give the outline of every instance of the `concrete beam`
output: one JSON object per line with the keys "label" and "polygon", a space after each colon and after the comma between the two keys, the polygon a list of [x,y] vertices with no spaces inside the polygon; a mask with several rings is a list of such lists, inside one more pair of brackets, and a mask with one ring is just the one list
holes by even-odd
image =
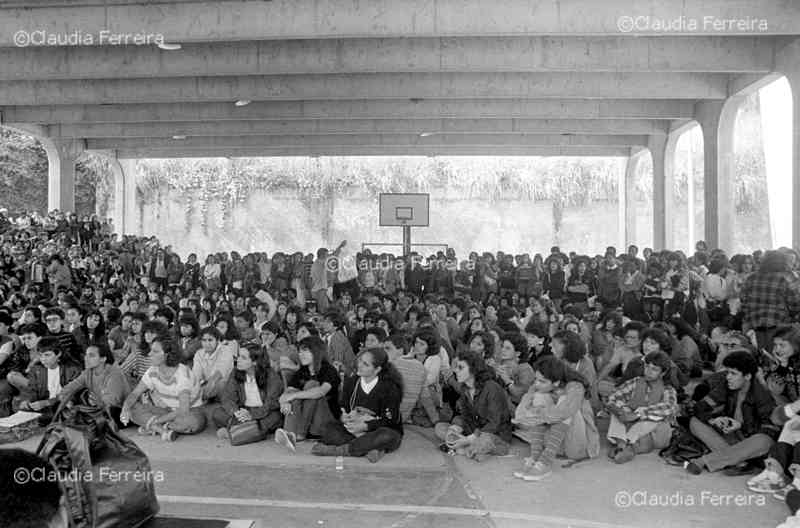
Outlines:
{"label": "concrete beam", "polygon": [[[681,2],[665,2],[661,0],[604,0],[601,10],[595,0],[541,0],[533,4],[528,0],[505,0],[487,7],[485,0],[379,0],[355,3],[351,0],[291,0],[222,2],[120,3],[105,1],[100,8],[93,2],[84,0],[79,2],[56,2],[55,6],[31,6],[30,2],[17,2],[6,7],[0,17],[0,46],[15,46],[14,34],[21,30],[31,31],[40,30],[54,35],[80,31],[101,43],[101,31],[108,30],[116,34],[160,34],[168,41],[182,43],[233,40],[257,40],[350,37],[500,36],[529,35],[617,35],[629,29],[635,34],[690,34],[695,35],[800,34],[800,3],[783,0],[761,0],[757,2],[731,2],[727,0],[693,0]],[[744,18],[748,27],[729,26],[719,27],[712,22]],[[685,22],[665,31],[654,30],[654,21],[664,24],[677,19]],[[752,27],[751,19],[762,19],[768,24]],[[629,20],[635,25],[628,28],[623,16],[643,18]]]}
{"label": "concrete beam", "polygon": [[54,81],[9,81],[0,83],[0,105],[13,105],[196,102],[251,100],[363,99],[404,98],[578,98],[723,99],[727,97],[728,76],[723,74],[674,73],[667,75],[640,73],[500,73],[380,74],[261,76],[179,78],[162,78],[157,82],[147,79],[68,80]]}
{"label": "concrete beam", "polygon": [[551,119],[656,119],[660,120],[691,119],[694,113],[694,101],[651,99],[577,99],[565,100],[543,99],[404,99],[325,101],[283,101],[255,102],[243,107],[237,107],[230,103],[196,103],[150,104],[0,106],[0,122],[37,123],[140,123],[235,120],[356,119],[505,118]]}
{"label": "concrete beam", "polygon": [[[190,137],[183,140],[167,140],[173,147],[185,149],[230,148],[306,147],[371,146],[377,147],[386,146],[446,147],[451,146],[471,147],[476,146],[513,146],[517,147],[530,146],[598,146],[621,147],[647,144],[647,136],[554,135],[543,135],[523,134],[513,135],[501,134],[479,135],[435,135],[425,138],[417,134],[355,135],[262,136]],[[165,147],[165,140],[161,138],[113,138],[87,140],[87,149],[156,149]]]}
{"label": "concrete beam", "polygon": [[332,156],[556,156],[627,157],[631,148],[621,147],[510,147],[498,146],[468,147],[437,147],[389,146],[375,147],[357,146],[347,147],[306,148],[301,147],[228,149],[222,148],[194,149],[169,148],[151,149],[123,149],[116,151],[119,158],[197,158],[220,157],[279,157]]}
{"label": "concrete beam", "polygon": [[148,123],[132,123],[56,125],[49,127],[55,136],[74,138],[140,138],[153,137],[170,138],[175,135],[194,137],[216,136],[283,135],[372,134],[418,134],[422,133],[459,134],[569,134],[592,135],[647,135],[657,133],[666,133],[666,122],[654,120],[566,120],[502,119],[399,119],[371,120],[350,119],[346,120],[245,121]]}
{"label": "concrete beam", "polygon": [[195,76],[200,72],[207,76],[370,73],[381,72],[411,73],[460,72],[731,72],[766,74],[774,69],[775,37],[645,37],[634,39],[614,35],[610,37],[546,37],[355,39],[282,40],[186,44],[179,53],[165,53],[155,46],[84,46],[0,48],[0,81],[37,80],[170,77]]}

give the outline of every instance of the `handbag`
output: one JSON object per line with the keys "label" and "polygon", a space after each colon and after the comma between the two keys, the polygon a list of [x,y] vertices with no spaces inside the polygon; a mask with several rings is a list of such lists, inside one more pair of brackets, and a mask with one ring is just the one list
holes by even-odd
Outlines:
{"label": "handbag", "polygon": [[230,438],[230,442],[232,446],[239,446],[264,440],[268,433],[261,428],[259,421],[255,420],[251,420],[241,423],[233,417],[228,423],[228,430]]}
{"label": "handbag", "polygon": [[[82,418],[79,423],[68,423],[64,417],[65,402],[59,406],[36,451],[37,455],[49,462],[61,476],[60,481],[66,502],[70,528],[138,528],[155,517],[159,510],[154,484],[158,477],[152,473],[148,458],[134,442],[118,433],[114,422],[107,410],[103,409],[107,418],[93,432],[89,432]],[[74,413],[79,414],[83,412],[80,407]]]}

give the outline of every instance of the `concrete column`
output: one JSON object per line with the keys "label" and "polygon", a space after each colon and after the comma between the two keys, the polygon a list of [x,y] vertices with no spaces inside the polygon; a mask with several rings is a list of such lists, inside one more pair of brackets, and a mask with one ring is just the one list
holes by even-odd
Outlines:
{"label": "concrete column", "polygon": [[121,222],[119,233],[124,234],[140,234],[141,223],[140,212],[137,202],[137,159],[119,159],[118,161],[122,176],[122,185],[115,185],[115,193],[119,192],[119,201],[123,204],[120,208]]}
{"label": "concrete column", "polygon": [[648,147],[652,156],[653,166],[653,197],[654,201],[653,214],[653,244],[655,250],[673,249],[673,233],[672,229],[674,216],[673,177],[673,169],[676,139],[675,134],[649,136]]}
{"label": "concrete column", "polygon": [[798,69],[788,77],[792,91],[793,113],[792,167],[792,244],[794,248],[800,248],[800,64],[798,64]]}
{"label": "concrete column", "polygon": [[636,215],[635,192],[635,179],[639,164],[645,151],[643,150],[632,151],[627,163],[626,168],[622,175],[622,180],[619,184],[619,198],[620,206],[619,221],[621,233],[619,247],[627,249],[627,247],[633,244],[637,244],[636,237]]}
{"label": "concrete column", "polygon": [[113,185],[114,205],[109,214],[113,221],[114,232],[119,235],[132,234],[137,233],[139,226],[138,216],[139,212],[136,206],[136,159],[119,159],[114,151],[91,151],[96,155],[101,156],[107,160],[113,176]]}
{"label": "concrete column", "polygon": [[695,118],[702,128],[704,148],[705,240],[709,248],[720,248],[730,253],[733,249],[734,203],[733,183],[734,179],[734,127],[737,112],[743,100],[743,96],[736,95],[724,101],[700,101],[695,106]]}
{"label": "concrete column", "polygon": [[75,208],[75,165],[78,158],[84,151],[84,142],[79,140],[65,140],[48,137],[38,137],[47,155],[48,161],[48,211],[57,209],[64,212],[73,212]]}

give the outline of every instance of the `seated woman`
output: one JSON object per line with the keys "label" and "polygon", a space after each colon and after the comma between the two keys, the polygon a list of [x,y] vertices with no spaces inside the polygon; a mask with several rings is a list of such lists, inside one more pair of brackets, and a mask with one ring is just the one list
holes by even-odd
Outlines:
{"label": "seated woman", "polygon": [[301,366],[291,377],[284,393],[279,397],[280,411],[285,417],[283,428],[276,431],[275,441],[294,452],[297,442],[305,441],[309,436],[320,437],[328,423],[337,420],[341,413],[338,401],[339,388],[341,380],[337,371],[326,359],[327,345],[319,336],[309,336],[298,342],[298,355]]}
{"label": "seated woman", "polygon": [[492,455],[503,456],[508,455],[512,429],[510,411],[505,390],[496,381],[492,369],[488,367],[481,355],[470,351],[463,351],[457,355],[454,367],[456,380],[461,386],[461,395],[456,405],[455,415],[451,423],[440,422],[435,426],[436,435],[458,454],[463,454],[480,462]]}
{"label": "seated woman", "polygon": [[[156,434],[166,441],[175,441],[177,434],[195,434],[203,431],[206,425],[206,419],[202,409],[202,400],[201,387],[189,368],[180,363],[181,353],[178,345],[164,337],[158,337],[151,343],[149,357],[151,365],[143,375],[140,382],[123,403],[120,419],[125,426],[130,420],[140,426],[139,430],[141,434]],[[153,403],[145,403],[138,400],[147,393]]]}
{"label": "seated woman", "polygon": [[644,375],[633,379],[621,385],[609,398],[607,408],[611,415],[607,437],[614,446],[609,452],[609,457],[619,464],[629,462],[638,454],[647,453],[655,449],[663,449],[669,445],[672,434],[672,419],[678,410],[677,393],[669,382],[671,363],[669,357],[661,351],[648,354],[644,359]]}
{"label": "seated woman", "polygon": [[431,427],[439,421],[439,413],[443,404],[442,393],[442,387],[440,381],[441,373],[444,366],[440,351],[439,338],[431,328],[420,328],[414,336],[413,349],[416,359],[423,363],[426,373],[426,378],[416,407],[424,411],[424,416],[419,413],[412,412],[414,422],[422,426]]}
{"label": "seated woman", "polygon": [[505,334],[501,339],[501,349],[498,363],[492,365],[499,381],[503,383],[512,404],[517,405],[528,390],[533,382],[535,376],[532,368],[528,361],[528,351],[527,340],[518,333]]}
{"label": "seated woman", "polygon": [[62,401],[68,401],[83,389],[89,390],[89,400],[100,398],[93,403],[106,406],[115,422],[119,422],[122,406],[126,398],[131,391],[128,379],[114,362],[114,356],[107,346],[99,344],[88,346],[84,358],[85,369],[72,381],[63,388],[59,396]]}
{"label": "seated woman", "polygon": [[330,422],[324,429],[321,442],[314,444],[311,454],[323,456],[366,456],[373,463],[378,461],[385,453],[394,451],[399,448],[403,435],[402,419],[399,409],[402,396],[402,380],[399,373],[389,361],[386,352],[381,348],[370,348],[359,355],[357,361],[357,375],[349,378],[344,383],[340,403],[344,411],[340,421]]}
{"label": "seated woman", "polygon": [[50,423],[59,402],[59,396],[65,386],[79,375],[80,371],[70,364],[61,363],[61,353],[57,337],[43,337],[38,341],[39,361],[31,366],[27,378],[27,384],[16,401],[18,410],[41,412],[40,423]]}
{"label": "seated woman", "polygon": [[[544,356],[533,365],[536,375],[535,381],[516,409],[514,423],[519,427],[513,434],[531,444],[531,456],[525,459],[523,469],[514,473],[515,477],[528,481],[537,481],[548,477],[552,472],[552,465],[556,455],[565,454],[568,459],[579,460],[596,457],[599,453],[599,437],[589,399],[588,383],[582,376],[554,356]],[[543,399],[541,394],[550,395],[550,403]]]}
{"label": "seated woman", "polygon": [[193,359],[192,373],[202,389],[202,398],[207,404],[218,405],[229,378],[234,369],[234,361],[239,346],[234,348],[223,346],[222,337],[217,328],[213,327],[206,327],[200,333],[201,349],[196,352]]}
{"label": "seated woman", "polygon": [[592,408],[596,413],[601,408],[601,404],[597,384],[597,375],[593,361],[587,352],[585,343],[576,332],[568,331],[563,331],[556,334],[553,338],[553,350],[556,357],[562,359],[567,365],[576,371],[585,379],[589,386],[589,397]]}
{"label": "seated woman", "polygon": [[235,369],[228,377],[221,396],[221,406],[215,408],[212,415],[213,421],[217,428],[217,437],[223,439],[231,439],[228,427],[232,424],[244,423],[254,420],[258,422],[259,429],[265,437],[277,429],[282,421],[278,399],[283,390],[283,385],[279,375],[271,369],[265,350],[257,344],[249,343],[238,349]]}

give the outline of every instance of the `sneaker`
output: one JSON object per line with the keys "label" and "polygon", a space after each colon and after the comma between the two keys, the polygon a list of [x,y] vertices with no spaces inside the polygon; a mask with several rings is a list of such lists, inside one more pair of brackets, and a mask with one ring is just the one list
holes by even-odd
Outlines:
{"label": "sneaker", "polygon": [[614,462],[618,464],[623,464],[632,461],[635,457],[635,452],[633,446],[629,444],[627,444],[619,450],[614,457]]}
{"label": "sneaker", "polygon": [[168,442],[173,442],[177,439],[177,435],[174,430],[166,429],[162,432],[161,436],[161,440]]}
{"label": "sneaker", "polygon": [[274,439],[276,443],[287,448],[292,452],[296,452],[296,435],[292,432],[288,432],[281,428],[280,428],[275,431]]}
{"label": "sneaker", "polygon": [[778,490],[773,493],[773,497],[777,500],[781,501],[785,501],[787,496],[790,491],[798,489],[794,484],[789,484]]}
{"label": "sneaker", "polygon": [[703,470],[702,466],[691,460],[688,460],[683,463],[683,467],[685,468],[687,472],[693,475],[698,475],[702,474]]}
{"label": "sneaker", "polygon": [[527,474],[529,470],[535,463],[535,461],[529,457],[523,458],[523,467],[519,470],[513,472],[513,477],[523,479],[525,474]]}
{"label": "sneaker", "polygon": [[523,480],[528,481],[539,481],[544,479],[548,477],[552,474],[551,466],[541,462],[536,461],[531,468],[526,471],[522,477]]}
{"label": "sneaker", "polygon": [[223,427],[217,429],[216,435],[218,439],[223,440],[230,440],[230,434],[227,428]]}
{"label": "sneaker", "polygon": [[371,450],[367,453],[366,458],[372,463],[376,463],[384,456],[385,452],[381,450],[374,449],[372,450]]}
{"label": "sneaker", "polygon": [[776,472],[770,469],[766,469],[746,482],[747,488],[751,491],[758,493],[767,493],[772,494],[780,490],[786,486],[786,483],[782,476]]}

